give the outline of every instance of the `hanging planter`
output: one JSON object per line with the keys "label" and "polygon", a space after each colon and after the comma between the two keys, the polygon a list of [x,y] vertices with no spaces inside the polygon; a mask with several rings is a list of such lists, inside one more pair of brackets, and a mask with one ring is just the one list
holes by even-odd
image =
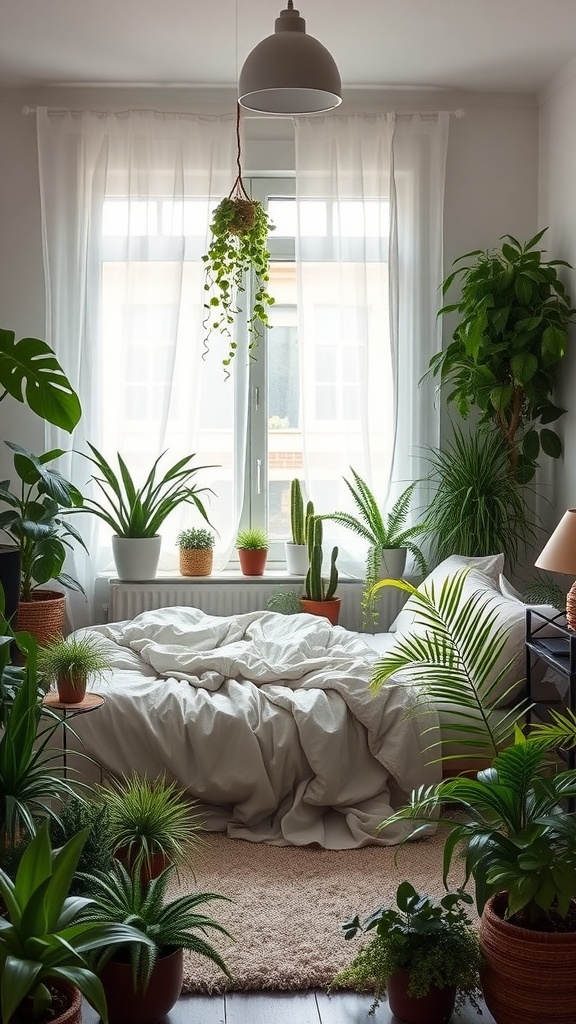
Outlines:
{"label": "hanging planter", "polygon": [[[240,106],[237,105],[236,135],[237,139],[237,177],[228,196],[216,207],[210,227],[212,238],[208,252],[202,258],[206,265],[204,291],[211,294],[204,303],[205,315],[203,321],[205,348],[207,352],[213,335],[218,334],[227,344],[228,352],[222,362],[228,377],[230,364],[237,351],[237,343],[234,339],[231,328],[237,315],[243,311],[247,314],[248,352],[251,356],[258,342],[261,329],[269,324],[267,308],[276,301],[267,291],[270,255],[267,249],[268,234],[274,227],[261,203],[250,198],[242,182],[240,130]],[[242,309],[239,303],[239,295],[246,292],[246,276],[253,273],[254,286],[249,309]]]}

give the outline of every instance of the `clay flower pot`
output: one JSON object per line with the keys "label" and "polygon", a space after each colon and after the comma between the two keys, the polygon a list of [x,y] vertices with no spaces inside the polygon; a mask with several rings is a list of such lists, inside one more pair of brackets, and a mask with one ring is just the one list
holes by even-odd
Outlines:
{"label": "clay flower pot", "polygon": [[327,618],[332,625],[338,625],[341,603],[341,598],[335,597],[325,601],[315,601],[304,598],[301,598],[301,604],[303,612]]}
{"label": "clay flower pot", "polygon": [[110,960],[103,968],[100,977],[106,996],[109,1024],[158,1024],[170,1011],[180,997],[183,980],[183,953],[180,947],[164,955],[159,956],[155,963],[149,983],[144,991],[134,991],[131,964]]}
{"label": "clay flower pot", "polygon": [[263,548],[253,549],[246,549],[238,548],[238,554],[242,573],[246,576],[259,576],[263,575],[267,560],[268,553],[268,549]]}
{"label": "clay flower pot", "polygon": [[86,692],[87,678],[86,673],[81,672],[75,673],[61,673],[57,678],[56,682],[59,698],[62,703],[69,704],[77,704],[81,703],[85,696]]}

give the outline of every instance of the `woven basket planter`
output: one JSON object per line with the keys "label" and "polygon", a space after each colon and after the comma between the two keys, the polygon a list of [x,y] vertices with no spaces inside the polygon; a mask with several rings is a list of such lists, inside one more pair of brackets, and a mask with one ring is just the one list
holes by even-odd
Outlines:
{"label": "woven basket planter", "polygon": [[179,566],[181,575],[186,576],[206,576],[211,574],[213,565],[213,549],[205,549],[181,548],[179,552]]}
{"label": "woven basket planter", "polygon": [[522,928],[504,921],[502,917],[506,903],[505,894],[498,894],[486,904],[480,923],[480,940],[485,963],[481,978],[485,1002],[498,1024],[573,1024],[576,1019],[576,933],[545,933]]}
{"label": "woven basket planter", "polygon": [[16,628],[31,633],[41,645],[64,633],[66,600],[65,594],[56,591],[39,589],[32,592],[29,601],[20,601],[16,618]]}

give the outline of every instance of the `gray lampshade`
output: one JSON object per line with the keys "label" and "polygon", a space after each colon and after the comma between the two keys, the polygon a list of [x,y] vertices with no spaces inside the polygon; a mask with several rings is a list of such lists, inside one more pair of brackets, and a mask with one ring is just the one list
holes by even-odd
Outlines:
{"label": "gray lampshade", "polygon": [[242,68],[238,82],[239,102],[245,108],[264,113],[292,115],[323,112],[332,109],[341,103],[341,80],[335,61],[327,49],[315,38],[305,33],[305,21],[293,7],[293,0],[288,0],[288,6],[275,21],[275,32],[260,42],[249,54]]}

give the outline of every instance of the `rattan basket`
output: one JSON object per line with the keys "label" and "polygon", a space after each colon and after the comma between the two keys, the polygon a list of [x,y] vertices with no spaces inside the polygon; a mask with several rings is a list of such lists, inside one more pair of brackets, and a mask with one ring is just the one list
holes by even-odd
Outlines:
{"label": "rattan basket", "polygon": [[213,549],[205,549],[181,548],[179,554],[179,561],[180,573],[184,576],[206,576],[211,574],[213,563]]}
{"label": "rattan basket", "polygon": [[44,644],[58,635],[62,635],[64,631],[65,619],[66,595],[60,592],[51,590],[38,589],[32,592],[29,601],[20,601],[16,617],[16,628],[30,633],[35,636],[39,644]]}

